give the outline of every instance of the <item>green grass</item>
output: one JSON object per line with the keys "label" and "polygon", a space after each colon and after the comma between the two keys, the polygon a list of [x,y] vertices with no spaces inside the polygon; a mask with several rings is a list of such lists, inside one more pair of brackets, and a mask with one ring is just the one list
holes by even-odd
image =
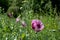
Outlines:
{"label": "green grass", "polygon": [[[24,17],[24,14],[21,18],[21,19],[26,21],[27,25],[26,27],[22,27],[21,23],[20,22],[16,23],[15,18],[10,18],[6,15],[1,15],[0,13],[0,40],[21,40],[19,39],[26,40],[60,40],[60,18],[57,16],[54,18],[50,16],[41,16],[30,14],[26,14]],[[32,19],[38,19],[42,21],[45,27],[44,29],[36,34],[35,32],[31,27],[31,23]],[[27,17],[27,15],[28,15],[28,16]]]}

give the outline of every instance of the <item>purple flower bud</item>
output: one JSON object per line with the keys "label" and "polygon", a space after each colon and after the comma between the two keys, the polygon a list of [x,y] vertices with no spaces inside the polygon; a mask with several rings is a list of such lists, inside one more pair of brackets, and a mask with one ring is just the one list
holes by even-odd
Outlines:
{"label": "purple flower bud", "polygon": [[20,20],[20,18],[16,18],[16,22],[19,22]]}
{"label": "purple flower bud", "polygon": [[41,31],[44,27],[43,23],[39,20],[35,20],[37,19],[33,20],[32,21],[31,25],[32,23],[32,29],[36,32],[37,32]]}
{"label": "purple flower bud", "polygon": [[11,18],[12,16],[13,18],[13,14],[12,13],[8,13],[7,16]]}
{"label": "purple flower bud", "polygon": [[21,22],[23,27],[26,27],[26,25],[25,21],[23,21]]}

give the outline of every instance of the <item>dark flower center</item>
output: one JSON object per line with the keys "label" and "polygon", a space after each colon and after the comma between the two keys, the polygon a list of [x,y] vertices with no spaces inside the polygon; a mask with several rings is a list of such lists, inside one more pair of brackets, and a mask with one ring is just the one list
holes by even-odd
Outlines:
{"label": "dark flower center", "polygon": [[35,29],[35,27],[31,27],[34,29]]}
{"label": "dark flower center", "polygon": [[40,28],[41,27],[40,24],[37,24],[37,27]]}
{"label": "dark flower center", "polygon": [[32,27],[34,29],[35,29],[34,24],[33,22]]}

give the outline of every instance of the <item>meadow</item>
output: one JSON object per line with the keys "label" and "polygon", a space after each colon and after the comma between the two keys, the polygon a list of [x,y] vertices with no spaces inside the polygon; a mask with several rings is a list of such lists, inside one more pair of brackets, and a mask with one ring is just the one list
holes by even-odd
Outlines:
{"label": "meadow", "polygon": [[[0,0],[0,40],[60,40],[60,7],[59,4],[60,6],[60,1],[56,0]],[[39,31],[40,32],[35,32],[37,31],[33,30],[32,25],[32,20],[36,20],[34,19],[40,20],[43,24],[44,25],[44,29]],[[22,21],[24,21],[23,23],[22,25]],[[41,24],[37,25],[40,26],[40,25]],[[25,21],[25,25],[24,23]]]}
{"label": "meadow", "polygon": [[[29,16],[27,12],[26,16],[22,16],[21,19],[25,21],[27,25],[28,26],[24,27],[21,25],[21,22],[16,23],[16,19],[14,18],[9,18],[5,13],[4,15],[0,14],[0,40],[60,40],[60,18],[57,16],[54,18],[50,16],[44,15],[46,16],[39,16],[38,14],[34,15],[33,16],[33,12],[32,15],[30,12]],[[38,19],[42,21],[44,25],[44,29],[36,34],[34,30],[33,30],[31,26],[31,21],[34,19]],[[27,15],[28,15],[28,16],[27,17]]]}

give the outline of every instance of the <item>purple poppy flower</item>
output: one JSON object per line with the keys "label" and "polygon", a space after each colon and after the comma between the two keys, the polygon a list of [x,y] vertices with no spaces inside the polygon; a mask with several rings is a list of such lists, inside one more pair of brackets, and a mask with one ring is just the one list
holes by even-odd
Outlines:
{"label": "purple poppy flower", "polygon": [[37,19],[33,20],[32,21],[31,25],[32,23],[32,29],[36,31],[34,32],[37,32],[41,31],[44,27],[43,23],[39,20],[35,20]]}

